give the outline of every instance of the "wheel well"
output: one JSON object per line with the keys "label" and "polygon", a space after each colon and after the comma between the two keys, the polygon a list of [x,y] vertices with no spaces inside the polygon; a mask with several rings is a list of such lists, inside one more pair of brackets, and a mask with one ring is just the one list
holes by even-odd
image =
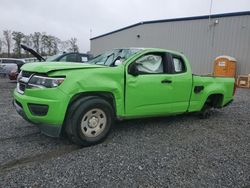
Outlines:
{"label": "wheel well", "polygon": [[82,92],[84,93],[79,93],[72,97],[69,103],[68,108],[68,110],[70,106],[76,101],[81,98],[86,97],[99,97],[105,100],[110,103],[113,108],[115,115],[116,113],[116,105],[115,98],[113,94],[109,92]]}
{"label": "wheel well", "polygon": [[115,98],[113,94],[109,92],[82,92],[84,93],[79,93],[72,97],[68,105],[67,110],[65,116],[63,125],[61,135],[64,136],[66,135],[65,131],[66,125],[66,118],[69,114],[69,110],[72,105],[78,100],[85,97],[99,97],[107,101],[111,105],[113,109],[114,115],[116,118],[116,107]]}
{"label": "wheel well", "polygon": [[223,98],[223,94],[213,94],[209,96],[206,101],[205,104],[215,108],[220,108],[222,106]]}

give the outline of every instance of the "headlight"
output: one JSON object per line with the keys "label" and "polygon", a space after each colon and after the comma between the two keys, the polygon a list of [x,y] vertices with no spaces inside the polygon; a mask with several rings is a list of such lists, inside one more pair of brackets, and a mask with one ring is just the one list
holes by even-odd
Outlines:
{"label": "headlight", "polygon": [[57,78],[47,77],[35,75],[29,80],[28,84],[28,88],[51,88],[58,87],[63,82],[65,78]]}

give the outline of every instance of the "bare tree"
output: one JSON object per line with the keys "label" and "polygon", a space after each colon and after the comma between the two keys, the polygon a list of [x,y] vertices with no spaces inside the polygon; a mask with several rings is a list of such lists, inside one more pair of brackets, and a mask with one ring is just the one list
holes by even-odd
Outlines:
{"label": "bare tree", "polygon": [[[17,31],[16,31],[7,30],[3,31],[4,38],[0,41],[0,53],[2,52],[5,45],[8,53],[8,58],[11,55],[17,56],[22,57],[20,56],[24,53],[19,44],[23,43],[27,46],[31,47],[36,51],[42,55],[52,55],[56,54],[61,51],[62,52],[78,52],[79,48],[77,44],[77,38],[72,38],[69,40],[63,41],[56,37],[52,35],[50,35],[45,32],[36,32],[27,35]],[[15,53],[11,53],[12,45],[12,43],[14,43],[14,47],[13,52]],[[27,57],[29,53],[25,51]]]}
{"label": "bare tree", "polygon": [[10,52],[12,41],[12,39],[11,32],[12,34],[11,30],[4,30],[3,33],[4,39],[5,45],[6,43],[7,49],[8,57],[10,57]]}
{"label": "bare tree", "polygon": [[48,50],[47,47],[48,35],[46,33],[42,33],[41,38],[41,42],[40,49],[41,55],[46,55]]}
{"label": "bare tree", "polygon": [[59,51],[64,52],[69,51],[67,50],[71,47],[70,46],[68,39],[67,41],[60,41],[59,46]]}
{"label": "bare tree", "polygon": [[69,40],[70,48],[69,50],[73,52],[78,52],[79,50],[77,43],[77,38],[72,38]]}
{"label": "bare tree", "polygon": [[59,38],[55,37],[53,37],[53,44],[52,49],[53,47],[53,52],[52,50],[53,55],[58,53],[59,51],[59,45],[61,41]]}
{"label": "bare tree", "polygon": [[34,35],[33,33],[31,38],[33,43],[33,45],[34,49],[39,53],[40,52],[40,48],[41,44],[40,46],[41,40],[41,33],[39,32],[34,32]]}
{"label": "bare tree", "polygon": [[46,44],[47,48],[48,52],[47,50],[47,55],[52,55],[52,52],[55,40],[55,37],[54,37],[50,35],[48,35],[47,38]]}
{"label": "bare tree", "polygon": [[15,32],[12,32],[13,39],[15,43],[14,46],[14,50],[13,48],[14,53],[18,55],[18,57],[21,57],[21,46],[20,46],[22,42],[22,41],[25,36],[22,32],[18,32],[14,31]]}
{"label": "bare tree", "polygon": [[0,55],[2,53],[2,49],[3,43],[2,39],[0,37]]}
{"label": "bare tree", "polygon": [[[32,45],[32,35],[31,34],[29,35],[24,35],[24,37],[22,43],[26,45],[27,46],[31,47]],[[28,57],[29,52],[27,51],[25,51],[26,57]]]}

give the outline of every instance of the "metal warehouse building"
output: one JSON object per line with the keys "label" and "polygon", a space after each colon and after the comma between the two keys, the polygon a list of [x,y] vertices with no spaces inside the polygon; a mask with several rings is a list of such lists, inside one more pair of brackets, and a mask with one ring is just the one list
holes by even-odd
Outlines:
{"label": "metal warehouse building", "polygon": [[213,62],[216,57],[222,55],[228,55],[236,58],[238,62],[238,74],[250,74],[250,11],[246,12],[243,12],[220,14],[208,16],[203,16],[182,18],[142,22],[111,32],[97,37],[91,38],[91,52],[93,55],[97,55],[103,52],[114,48],[131,47],[152,47],[163,48],[183,52],[189,59],[194,73],[200,74],[204,74],[212,72]]}

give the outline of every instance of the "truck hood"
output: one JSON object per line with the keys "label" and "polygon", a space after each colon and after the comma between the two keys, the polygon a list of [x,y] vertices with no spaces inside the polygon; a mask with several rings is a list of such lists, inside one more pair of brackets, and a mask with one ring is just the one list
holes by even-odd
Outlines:
{"label": "truck hood", "polygon": [[28,47],[22,44],[20,45],[23,50],[24,48],[24,50],[29,52],[40,61],[46,61],[40,54],[31,48]]}
{"label": "truck hood", "polygon": [[88,64],[86,63],[79,63],[61,62],[44,62],[40,63],[28,63],[22,66],[21,69],[22,70],[32,72],[42,73],[46,73],[59,70],[63,70],[80,69],[98,68],[105,68],[105,66]]}

